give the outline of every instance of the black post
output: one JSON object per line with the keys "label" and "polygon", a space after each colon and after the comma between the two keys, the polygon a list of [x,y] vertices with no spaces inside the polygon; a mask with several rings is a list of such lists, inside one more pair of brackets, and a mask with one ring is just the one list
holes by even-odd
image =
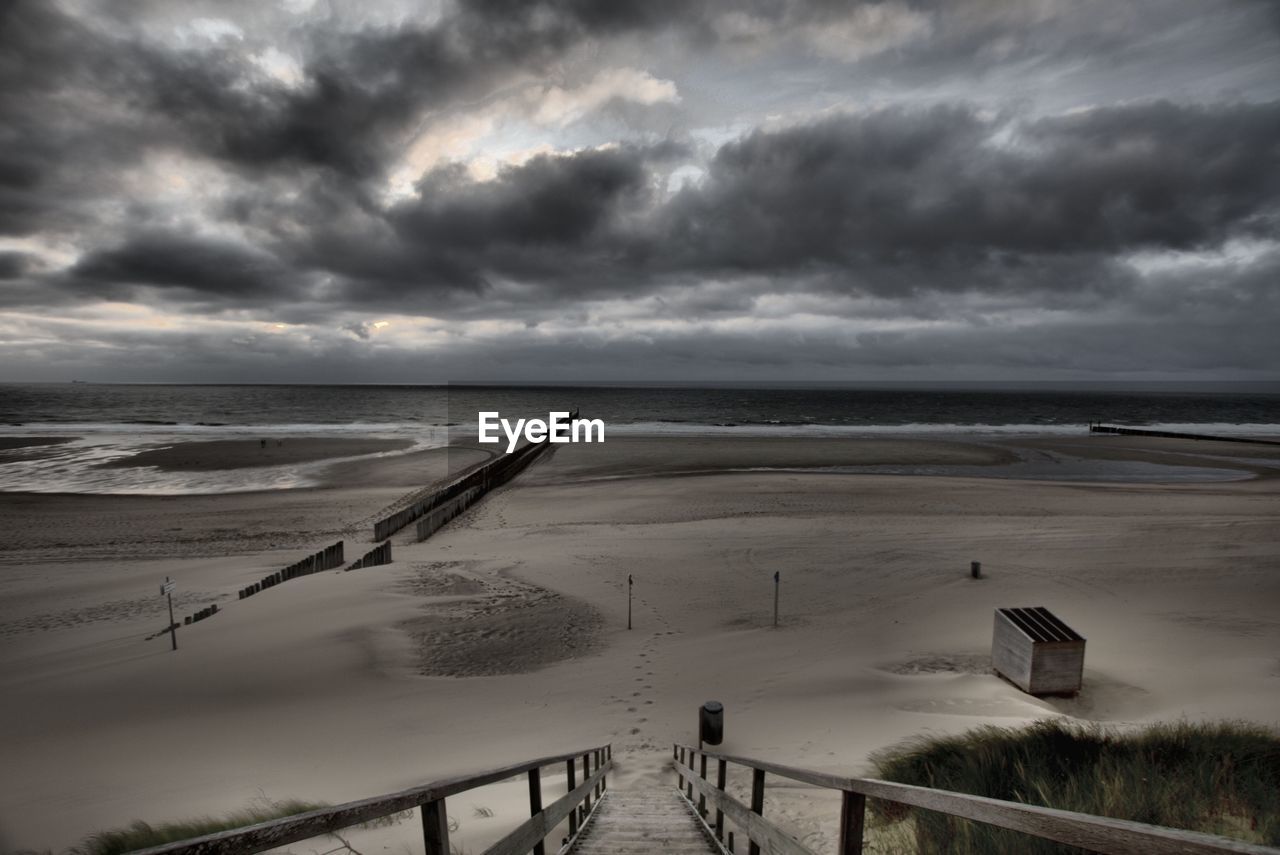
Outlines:
{"label": "black post", "polygon": [[[750,811],[762,816],[763,808],[765,774],[764,770],[758,769],[753,769]],[[757,842],[749,837],[748,855],[759,855],[760,848]]]}
{"label": "black post", "polygon": [[[576,787],[576,758],[570,758],[567,762],[566,766],[567,770],[567,788],[568,792],[572,792]],[[570,839],[576,837],[578,829],[577,814],[577,805],[571,810],[568,818],[569,822],[569,833]]]}
{"label": "black post", "polygon": [[450,851],[448,821],[444,799],[439,799],[421,805],[420,810],[424,836],[425,851],[426,855],[449,855]]}
{"label": "black post", "polygon": [[[542,803],[540,781],[540,769],[535,768],[528,772],[531,817],[537,816],[542,810]],[[534,855],[545,855],[545,844],[543,839],[539,839],[533,849]]]}
{"label": "black post", "polygon": [[[718,759],[717,782],[717,789],[722,793],[724,792],[726,785],[727,762],[723,759]],[[723,840],[724,824],[724,815],[719,805],[716,810],[715,823],[715,831],[717,839]]]}
{"label": "black post", "polygon": [[780,578],[780,572],[775,571],[774,575],[775,589],[774,606],[773,625],[776,629],[778,625],[779,615],[779,600]]}
{"label": "black post", "polygon": [[[700,755],[700,777],[705,783],[707,776],[707,755],[704,753]],[[700,792],[699,799],[699,812],[701,816],[705,817],[706,813],[706,797],[705,792]]]}
{"label": "black post", "polygon": [[628,576],[628,622],[627,626],[628,630],[632,630],[632,596],[633,578],[630,573]]}

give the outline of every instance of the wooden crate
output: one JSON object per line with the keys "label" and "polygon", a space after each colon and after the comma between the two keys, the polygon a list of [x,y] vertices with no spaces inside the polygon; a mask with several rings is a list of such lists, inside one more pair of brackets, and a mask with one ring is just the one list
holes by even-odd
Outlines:
{"label": "wooden crate", "polygon": [[1075,694],[1081,689],[1085,646],[1085,639],[1043,607],[998,608],[995,613],[991,663],[997,672],[1024,691],[1034,695]]}

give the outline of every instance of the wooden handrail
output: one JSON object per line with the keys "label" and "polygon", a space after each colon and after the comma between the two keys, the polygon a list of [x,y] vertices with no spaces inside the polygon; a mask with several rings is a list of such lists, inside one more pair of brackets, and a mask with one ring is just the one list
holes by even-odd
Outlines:
{"label": "wooden handrail", "polygon": [[[1216,855],[1220,853],[1248,853],[1252,855],[1280,855],[1280,849],[1198,832],[1170,828],[870,778],[848,777],[699,749],[675,743],[672,762],[683,785],[687,779],[689,798],[695,789],[748,833],[752,855],[763,845],[771,852],[806,855],[810,852],[763,817],[763,775],[767,773],[843,793],[839,854],[849,855],[861,854],[865,799],[869,797],[939,812],[1110,855]],[[753,769],[753,803],[750,809],[726,793],[722,784],[713,785],[692,768],[696,755]],[[717,830],[723,827],[717,816]]]}
{"label": "wooden handrail", "polygon": [[[528,773],[531,786],[531,818],[485,854],[512,855],[533,850],[562,819],[604,792],[607,774],[612,767],[611,745],[607,744],[439,780],[386,795],[364,799],[226,831],[138,850],[131,855],[249,855],[420,807],[427,855],[449,855],[448,827],[444,801],[447,797]],[[532,799],[535,781],[540,781],[540,769],[556,764],[575,764],[580,758],[584,769],[583,783],[575,787],[570,779],[569,792],[546,809]],[[538,828],[546,828],[541,838],[526,837]],[[532,840],[526,849],[516,848],[527,839]]]}

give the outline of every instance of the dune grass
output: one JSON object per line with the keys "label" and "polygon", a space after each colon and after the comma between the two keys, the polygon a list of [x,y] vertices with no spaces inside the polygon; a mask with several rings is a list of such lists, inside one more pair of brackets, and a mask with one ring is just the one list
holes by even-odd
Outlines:
{"label": "dune grass", "polygon": [[[875,775],[887,780],[1232,837],[1255,843],[1280,845],[1280,734],[1263,727],[1245,722],[1161,723],[1123,732],[1098,726],[1048,719],[1020,729],[985,726],[957,736],[918,738],[874,755]],[[872,801],[873,818],[886,840],[901,840],[903,825],[912,829],[912,852],[1013,855],[1071,855],[1085,851],[933,812]]]}
{"label": "dune grass", "polygon": [[294,800],[264,801],[217,817],[209,816],[156,824],[135,820],[127,827],[103,831],[90,835],[77,847],[70,850],[70,855],[115,855],[232,829],[315,810],[327,805]]}

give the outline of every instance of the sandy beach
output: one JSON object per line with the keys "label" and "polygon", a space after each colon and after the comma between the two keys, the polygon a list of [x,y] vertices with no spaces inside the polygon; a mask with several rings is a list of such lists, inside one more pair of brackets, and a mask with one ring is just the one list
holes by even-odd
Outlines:
{"label": "sandy beach", "polygon": [[[240,602],[237,589],[342,537],[350,559],[371,546],[371,521],[458,467],[485,459],[481,451],[417,452],[331,466],[324,487],[224,495],[170,497],[0,494],[0,691],[5,775],[0,790],[0,850],[62,850],[99,828],[223,812],[263,798],[338,802],[385,792],[441,776],[607,741],[614,744],[617,789],[659,781],[673,740],[693,740],[697,706],[710,698],[726,704],[726,751],[824,769],[865,772],[868,754],[907,737],[1062,715],[1119,725],[1165,719],[1241,718],[1277,725],[1280,706],[1280,509],[1274,448],[1121,437],[1029,440],[739,440],[632,437],[560,449],[420,545],[401,532],[392,565],[306,577]],[[992,609],[1045,604],[1088,639],[1084,690],[1075,698],[1034,699],[989,672]],[[810,845],[831,847],[838,818],[834,797],[801,788],[770,788],[767,811]],[[520,787],[501,785],[456,805],[457,841],[473,852],[528,810]],[[219,615],[178,632],[179,651],[150,636],[165,625],[157,584],[174,577],[179,615],[216,602]],[[1143,477],[1174,471],[1165,481],[1071,480],[1072,463],[1155,465]],[[253,466],[251,455],[209,447],[168,453],[176,465]],[[1066,477],[1039,481],[1018,474],[1037,454]],[[781,572],[781,627],[771,627],[773,572]],[[1233,480],[1179,480],[1176,470],[1226,472]],[[627,574],[635,578],[634,630],[626,630]],[[387,833],[411,843],[420,832],[411,821]],[[969,561],[982,561],[984,579],[969,578]],[[307,460],[350,454],[334,445]]]}

